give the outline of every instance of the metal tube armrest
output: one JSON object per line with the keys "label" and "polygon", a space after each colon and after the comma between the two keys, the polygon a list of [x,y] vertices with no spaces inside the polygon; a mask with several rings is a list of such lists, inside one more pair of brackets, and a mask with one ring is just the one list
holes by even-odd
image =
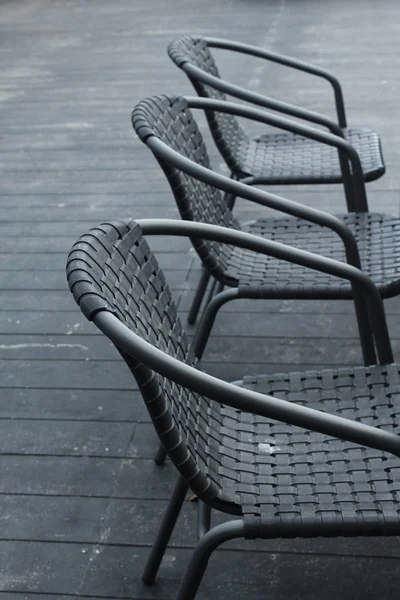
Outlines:
{"label": "metal tube armrest", "polygon": [[343,131],[339,125],[327,117],[316,112],[305,109],[292,104],[280,101],[246,89],[221,79],[221,78],[214,76],[187,62],[181,66],[191,80],[195,79],[199,80],[203,83],[219,90],[225,93],[251,103],[295,117],[324,126],[337,136],[344,137]]}
{"label": "metal tube armrest", "polygon": [[287,401],[241,388],[216,378],[185,364],[153,346],[134,333],[113,314],[107,310],[101,310],[94,315],[93,320],[96,325],[118,348],[156,372],[197,393],[234,408],[311,430],[390,453],[400,458],[400,437],[374,427]]}
{"label": "metal tube armrest", "polygon": [[366,298],[370,309],[371,326],[377,348],[380,364],[388,364],[393,362],[393,357],[388,329],[382,299],[374,283],[366,273],[350,265],[313,253],[247,233],[215,225],[183,220],[163,219],[140,219],[135,221],[140,225],[144,235],[169,235],[186,236],[194,238],[208,239],[237,246],[321,272],[350,281],[360,296]]}
{"label": "metal tube armrest", "polygon": [[200,180],[223,191],[233,195],[305,220],[331,229],[342,239],[346,254],[347,262],[357,267],[361,266],[357,244],[352,232],[342,221],[335,216],[317,209],[302,205],[287,199],[244,184],[217,173],[192,161],[171,148],[154,135],[150,135],[145,141],[154,154],[164,161]]}
{"label": "metal tube armrest", "polygon": [[345,154],[351,165],[354,183],[354,189],[356,196],[355,201],[357,211],[368,211],[364,178],[361,162],[357,152],[353,146],[345,139],[318,129],[281,117],[267,113],[258,109],[230,102],[198,97],[185,97],[190,108],[199,108],[205,110],[210,109],[246,118],[282,129],[336,148],[341,152]]}
{"label": "metal tube armrest", "polygon": [[242,43],[217,38],[205,37],[204,39],[208,46],[223,49],[235,51],[268,60],[275,63],[290,67],[295,69],[327,80],[331,85],[334,91],[336,109],[338,117],[338,121],[341,128],[346,128],[347,126],[344,103],[343,93],[338,79],[326,70],[309,63],[302,61],[280,54]]}

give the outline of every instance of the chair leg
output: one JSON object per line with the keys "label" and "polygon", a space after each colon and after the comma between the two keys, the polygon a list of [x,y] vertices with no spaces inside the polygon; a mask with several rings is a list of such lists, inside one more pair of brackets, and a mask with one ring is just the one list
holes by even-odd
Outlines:
{"label": "chair leg", "polygon": [[[233,210],[235,203],[236,199],[235,195],[229,192],[225,192],[224,197],[224,201],[230,210]],[[238,179],[237,175],[233,172],[231,172],[230,177],[231,179],[236,180]]]}
{"label": "chair leg", "polygon": [[195,334],[191,347],[196,357],[200,359],[202,356],[218,311],[225,303],[238,297],[238,288],[230,288],[223,291],[214,297],[204,310],[202,317]]}
{"label": "chair leg", "polygon": [[377,292],[375,300],[373,304],[370,304],[369,311],[370,319],[374,325],[376,349],[377,349],[378,362],[382,365],[394,363],[394,359],[392,347],[382,298],[379,296],[379,292]]}
{"label": "chair leg", "polygon": [[148,559],[142,576],[142,580],[149,585],[153,583],[158,571],[162,559],[178,517],[188,489],[186,482],[179,476],[172,495],[170,499],[155,541]]}
{"label": "chair leg", "polygon": [[218,283],[216,279],[213,278],[213,280],[209,289],[206,300],[204,304],[204,309],[202,310],[205,310],[208,305],[212,300],[216,294],[217,287]]}
{"label": "chair leg", "polygon": [[375,349],[373,336],[371,328],[369,312],[364,298],[357,290],[353,289],[353,295],[355,311],[357,320],[362,351],[365,366],[377,364],[376,354]]}
{"label": "chair leg", "polygon": [[236,199],[236,196],[231,193],[226,193],[224,198],[227,206],[232,211],[234,207]]}
{"label": "chair leg", "polygon": [[163,465],[165,461],[167,454],[162,444],[160,443],[154,458],[154,461],[156,465]]}
{"label": "chair leg", "polygon": [[224,288],[224,284],[214,279],[210,288],[209,291],[206,301],[205,300],[204,310],[204,312],[207,306],[208,306],[215,296],[222,292]]}
{"label": "chair leg", "polygon": [[224,285],[222,282],[218,282],[216,287],[215,294],[215,295],[221,293],[224,289],[225,286]]}
{"label": "chair leg", "polygon": [[175,600],[194,600],[196,594],[204,574],[210,557],[214,549],[226,541],[239,537],[244,537],[244,524],[242,520],[237,520],[224,523],[213,528],[205,535],[201,539],[198,543],[193,553],[177,595]]}
{"label": "chair leg", "polygon": [[354,197],[354,188],[353,183],[352,176],[349,163],[347,157],[340,151],[338,152],[343,184],[345,195],[347,208],[349,212],[358,212],[356,206],[356,201]]}
{"label": "chair leg", "polygon": [[210,530],[211,520],[211,507],[207,504],[199,500],[198,513],[198,522],[197,526],[198,530],[198,541]]}
{"label": "chair leg", "polygon": [[189,324],[194,324],[197,318],[200,307],[204,297],[209,280],[211,276],[208,270],[203,265],[202,269],[202,274],[190,308],[187,320]]}

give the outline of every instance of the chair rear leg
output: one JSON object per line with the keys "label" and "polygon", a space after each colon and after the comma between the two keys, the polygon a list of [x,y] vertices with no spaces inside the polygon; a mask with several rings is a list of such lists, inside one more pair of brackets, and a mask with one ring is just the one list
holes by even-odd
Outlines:
{"label": "chair rear leg", "polygon": [[224,198],[227,205],[230,210],[233,210],[235,204],[236,198],[236,196],[231,193],[226,193]]}
{"label": "chair rear leg", "polygon": [[224,285],[222,282],[218,282],[216,286],[215,293],[215,295],[221,293],[224,289],[225,286]]}
{"label": "chair rear leg", "polygon": [[238,288],[230,288],[223,291],[216,295],[206,307],[203,313],[202,318],[199,324],[192,342],[191,347],[196,357],[200,359],[202,356],[218,311],[226,302],[238,298]]}
{"label": "chair rear leg", "polygon": [[202,269],[202,274],[190,308],[187,320],[189,324],[194,324],[197,318],[206,290],[209,281],[211,276],[208,270],[203,265]]}
{"label": "chair rear leg", "polygon": [[347,208],[348,212],[357,212],[356,202],[354,196],[354,189],[350,167],[347,157],[343,153],[339,151],[339,159],[342,177],[342,179],[345,195]]}
{"label": "chair rear leg", "polygon": [[218,283],[216,279],[213,279],[213,280],[209,289],[205,303],[204,307],[204,311],[208,305],[212,300],[216,294]]}
{"label": "chair rear leg", "polygon": [[210,287],[208,295],[204,305],[204,311],[205,311],[207,307],[213,299],[216,296],[221,292],[222,292],[224,288],[224,284],[214,279],[211,286]]}
{"label": "chair rear leg", "polygon": [[155,541],[146,564],[142,577],[143,582],[149,585],[153,583],[158,571],[162,559],[178,517],[188,489],[186,482],[179,476],[172,495],[170,499]]}
{"label": "chair rear leg", "polygon": [[[226,204],[230,210],[233,210],[235,204],[236,198],[236,196],[230,192],[225,192],[224,196],[224,200]],[[233,172],[231,172],[230,177],[231,179],[236,180],[240,180],[240,176]]]}
{"label": "chair rear leg", "polygon": [[244,524],[242,520],[237,520],[224,523],[215,527],[203,536],[196,546],[189,564],[185,572],[184,578],[181,584],[175,600],[194,600],[196,594],[205,572],[210,557],[214,549],[226,541],[239,537],[244,537]]}
{"label": "chair rear leg", "polygon": [[160,443],[154,458],[154,461],[156,465],[163,465],[165,461],[167,454],[162,444]]}

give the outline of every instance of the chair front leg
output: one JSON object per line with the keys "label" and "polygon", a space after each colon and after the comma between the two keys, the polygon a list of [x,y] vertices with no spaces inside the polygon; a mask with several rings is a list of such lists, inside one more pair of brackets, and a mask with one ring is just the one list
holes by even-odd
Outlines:
{"label": "chair front leg", "polygon": [[143,582],[149,585],[153,583],[156,576],[167,546],[183,504],[188,488],[186,483],[180,475],[163,517],[162,522],[143,573],[142,578]]}
{"label": "chair front leg", "polygon": [[194,324],[197,318],[209,281],[211,276],[207,268],[203,264],[202,269],[202,274],[190,308],[187,320],[189,324]]}
{"label": "chair front leg", "polygon": [[338,153],[342,178],[343,186],[345,194],[347,208],[348,212],[358,212],[355,197],[354,190],[354,186],[351,169],[349,162],[346,156],[343,152],[339,150]]}
{"label": "chair front leg", "polygon": [[244,537],[244,525],[243,520],[236,520],[224,523],[217,526],[212,529],[202,537],[195,548],[189,564],[186,569],[185,574],[177,595],[175,600],[194,600],[196,594],[206,569],[210,557],[213,551],[221,544],[229,540],[240,537]]}
{"label": "chair front leg", "polygon": [[217,293],[217,285],[218,283],[216,279],[214,277],[211,284],[211,285],[209,289],[203,310],[205,310],[205,309],[212,300],[213,298]]}
{"label": "chair front leg", "polygon": [[[370,312],[364,296],[359,290],[353,287],[353,300],[358,327],[359,336],[363,358],[364,366],[377,365],[377,359],[375,350],[374,339],[370,321]],[[382,357],[379,357],[382,365]]]}
{"label": "chair front leg", "polygon": [[211,520],[211,507],[207,504],[199,500],[198,513],[198,524],[197,522],[198,540],[199,540],[210,530]]}

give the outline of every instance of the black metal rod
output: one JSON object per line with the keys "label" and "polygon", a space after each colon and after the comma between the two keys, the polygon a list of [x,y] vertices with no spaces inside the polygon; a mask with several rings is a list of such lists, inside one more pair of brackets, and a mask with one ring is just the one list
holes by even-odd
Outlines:
{"label": "black metal rod", "polygon": [[242,43],[221,39],[209,37],[204,38],[208,46],[240,52],[271,61],[327,80],[331,85],[334,91],[335,101],[339,125],[343,128],[347,127],[343,94],[339,80],[328,71],[309,63],[280,54]]}
{"label": "black metal rod", "polygon": [[198,541],[210,530],[211,518],[211,509],[210,505],[209,505],[204,502],[199,500],[198,513],[198,521],[197,525]]}
{"label": "black metal rod", "polygon": [[203,264],[202,269],[202,273],[188,314],[187,321],[190,325],[194,324],[197,318],[201,305],[205,293],[211,276],[207,268]]}
{"label": "black metal rod", "polygon": [[338,150],[338,153],[342,177],[343,186],[345,194],[347,208],[348,212],[358,212],[358,205],[357,200],[355,196],[354,184],[350,167],[349,162],[345,154],[342,150]]}
{"label": "black metal rod", "polygon": [[[368,304],[365,300],[364,296],[356,286],[353,286],[353,297],[356,317],[358,326],[360,342],[361,346],[364,364],[368,366],[376,364],[377,360],[375,349],[374,340],[371,333],[370,316]],[[391,359],[391,355],[387,356],[381,356],[382,364],[386,364],[386,358]],[[379,330],[374,333],[379,335]]]}
{"label": "black metal rod", "polygon": [[188,62],[183,64],[181,68],[186,73],[190,80],[198,80],[207,85],[217,89],[224,93],[263,107],[272,110],[324,126],[331,132],[340,137],[344,137],[343,131],[339,125],[323,115],[282,101],[253,92],[212,75]]}
{"label": "black metal rod", "polygon": [[197,591],[202,579],[212,552],[219,546],[226,541],[240,537],[244,537],[244,524],[242,520],[237,520],[224,523],[217,526],[212,529],[201,538],[193,552],[191,559],[187,567],[175,600],[194,600]]}
{"label": "black metal rod", "polygon": [[238,288],[231,288],[217,294],[208,304],[205,309],[191,344],[191,348],[198,359],[202,358],[204,351],[212,329],[217,313],[223,305],[232,300],[238,298]]}
{"label": "black metal rod", "polygon": [[163,445],[160,443],[156,452],[154,459],[155,464],[159,466],[164,464],[166,459],[167,453]]}
{"label": "black metal rod", "polygon": [[205,309],[212,300],[216,292],[217,284],[217,280],[215,279],[214,278],[211,285],[206,299],[205,305]]}
{"label": "black metal rod", "polygon": [[170,499],[155,541],[152,548],[143,573],[142,579],[147,585],[151,585],[154,581],[170,538],[178,517],[188,489],[188,486],[180,475]]}

